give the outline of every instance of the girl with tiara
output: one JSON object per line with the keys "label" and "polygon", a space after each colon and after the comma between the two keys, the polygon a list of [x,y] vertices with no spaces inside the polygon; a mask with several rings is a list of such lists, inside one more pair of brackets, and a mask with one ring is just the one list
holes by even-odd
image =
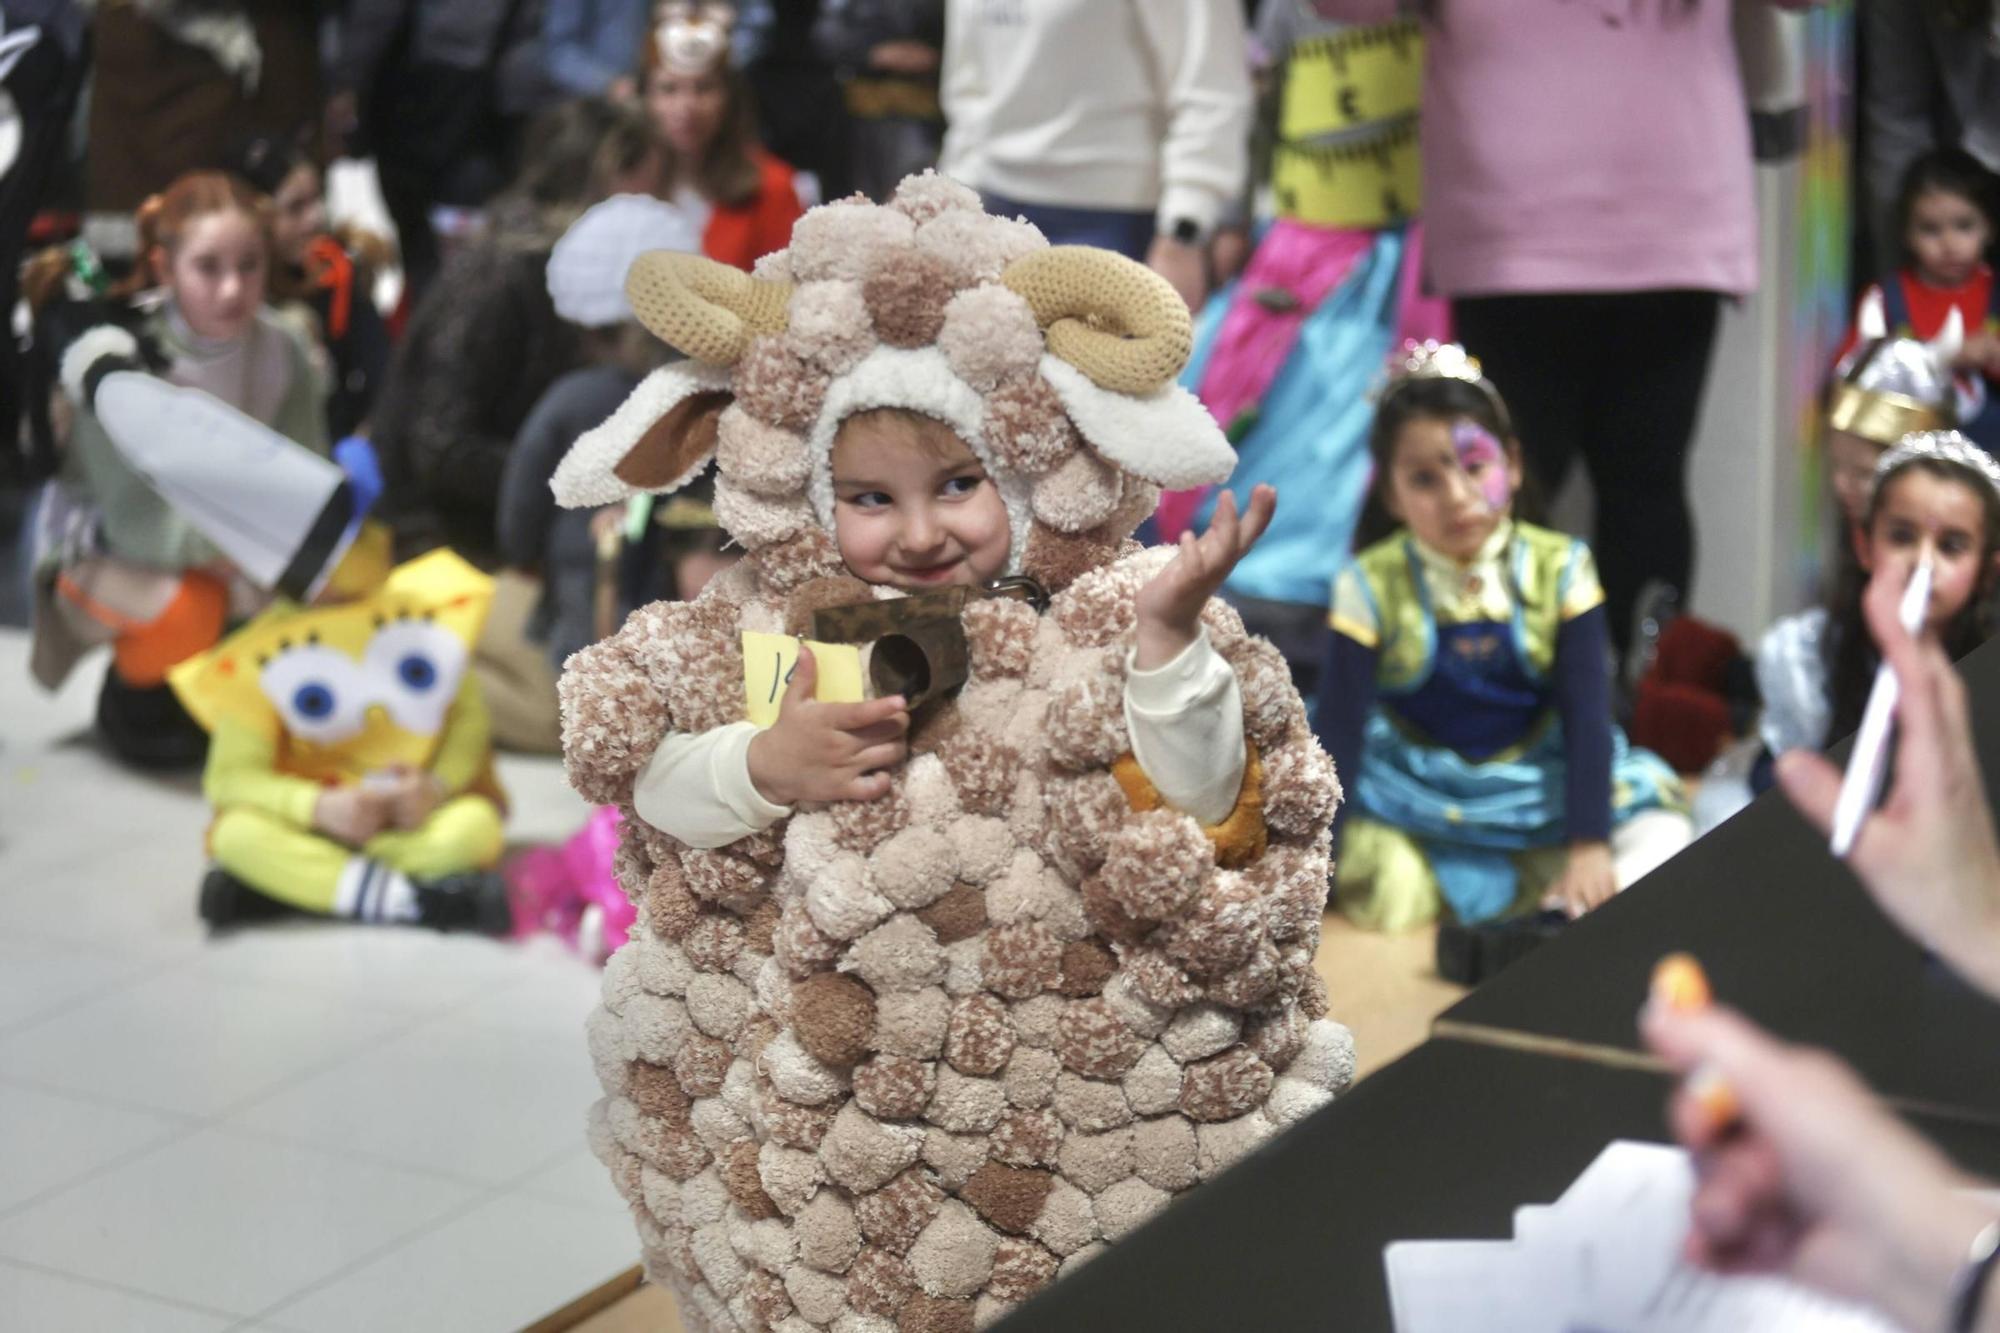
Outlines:
{"label": "girl with tiara", "polygon": [[1908,434],[1878,461],[1863,513],[1852,531],[1852,561],[1846,561],[1825,604],[1777,621],[1758,644],[1755,666],[1764,706],[1758,733],[1763,747],[1727,802],[1703,788],[1703,824],[1715,822],[1771,786],[1774,756],[1792,748],[1820,749],[1857,729],[1880,657],[1863,623],[1862,600],[1869,581],[1880,572],[1901,582],[1924,555],[1933,561],[1933,584],[1925,630],[1956,660],[1984,642],[1992,631],[1992,596],[2000,570],[2000,463],[1956,430]]}
{"label": "girl with tiara", "polygon": [[1376,475],[1357,540],[1364,548],[1337,578],[1316,724],[1349,798],[1336,825],[1338,901],[1357,923],[1389,931],[1417,927],[1444,913],[1469,926],[1549,906],[1580,916],[1673,854],[1690,836],[1679,783],[1669,768],[1649,752],[1629,748],[1610,716],[1605,597],[1585,543],[1516,518],[1522,455],[1501,396],[1459,346],[1406,345],[1398,371],[1379,401],[1370,444]]}
{"label": "girl with tiara", "polygon": [[[1762,717],[1746,712],[1742,736],[1706,766],[1691,810],[1698,835],[1726,820],[1773,783],[1775,755],[1798,745],[1817,749],[1858,726],[1858,696],[1840,726],[1833,726],[1827,691],[1830,617],[1857,632],[1872,555],[1871,514],[1877,502],[1878,469],[1905,439],[1938,437],[1962,418],[1969,397],[1951,369],[1962,342],[1961,320],[1952,312],[1937,336],[1926,342],[1890,332],[1879,294],[1871,294],[1861,305],[1856,327],[1859,340],[1838,363],[1827,401],[1825,464],[1832,500],[1832,534],[1825,604],[1779,620],[1766,631],[1747,664]],[[1873,669],[1857,659],[1849,667],[1862,673],[1859,688],[1865,690]],[[1673,706],[1674,722],[1684,722],[1691,712],[1686,705]],[[1867,651],[1872,640],[1863,633],[1848,640]],[[1641,684],[1642,705],[1649,688],[1659,693],[1658,681]],[[1983,639],[1982,632],[1959,651]]]}

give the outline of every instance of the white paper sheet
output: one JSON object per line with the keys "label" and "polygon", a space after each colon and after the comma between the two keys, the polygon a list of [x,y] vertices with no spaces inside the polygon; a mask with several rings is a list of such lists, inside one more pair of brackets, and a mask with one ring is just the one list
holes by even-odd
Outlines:
{"label": "white paper sheet", "polygon": [[1681,1259],[1694,1183],[1693,1167],[1684,1150],[1657,1144],[1615,1141],[1551,1205],[1529,1204],[1515,1210],[1513,1240],[1399,1241],[1386,1247],[1384,1259],[1395,1326],[1400,1333],[1742,1333],[1759,1330],[1805,1333],[1892,1333],[1889,1325],[1867,1310],[1837,1302],[1778,1278],[1725,1277],[1692,1268]]}

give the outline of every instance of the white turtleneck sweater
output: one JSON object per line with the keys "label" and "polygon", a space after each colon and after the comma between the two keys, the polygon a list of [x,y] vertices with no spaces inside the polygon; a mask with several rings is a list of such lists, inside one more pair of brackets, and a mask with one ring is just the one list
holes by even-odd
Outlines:
{"label": "white turtleneck sweater", "polygon": [[1163,232],[1184,218],[1210,229],[1245,186],[1253,105],[1241,0],[948,0],[940,95],[949,126],[939,168],[972,187],[1033,204],[1155,213]]}

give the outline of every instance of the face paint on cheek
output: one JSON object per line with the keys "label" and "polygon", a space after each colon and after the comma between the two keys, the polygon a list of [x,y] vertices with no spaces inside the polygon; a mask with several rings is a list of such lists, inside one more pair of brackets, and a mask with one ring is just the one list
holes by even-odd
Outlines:
{"label": "face paint on cheek", "polygon": [[1471,420],[1460,420],[1454,424],[1452,431],[1453,444],[1460,466],[1470,475],[1484,465],[1484,471],[1479,473],[1479,491],[1488,508],[1497,513],[1507,506],[1512,497],[1510,480],[1507,473],[1505,452],[1499,440],[1481,426]]}

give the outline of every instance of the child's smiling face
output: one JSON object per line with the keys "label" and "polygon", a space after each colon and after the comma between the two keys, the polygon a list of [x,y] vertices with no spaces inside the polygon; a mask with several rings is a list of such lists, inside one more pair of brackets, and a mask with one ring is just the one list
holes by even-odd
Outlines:
{"label": "child's smiling face", "polygon": [[1418,416],[1406,421],[1398,434],[1383,492],[1389,509],[1425,545],[1456,560],[1470,560],[1511,511],[1512,499],[1522,480],[1517,451],[1471,419]]}
{"label": "child's smiling face", "polygon": [[909,413],[877,411],[851,416],[840,428],[830,457],[834,487],[834,535],[842,559],[852,573],[867,582],[917,591],[952,585],[978,586],[1006,574],[1010,551],[1010,526],[1005,504],[997,488],[965,443],[941,423]]}

